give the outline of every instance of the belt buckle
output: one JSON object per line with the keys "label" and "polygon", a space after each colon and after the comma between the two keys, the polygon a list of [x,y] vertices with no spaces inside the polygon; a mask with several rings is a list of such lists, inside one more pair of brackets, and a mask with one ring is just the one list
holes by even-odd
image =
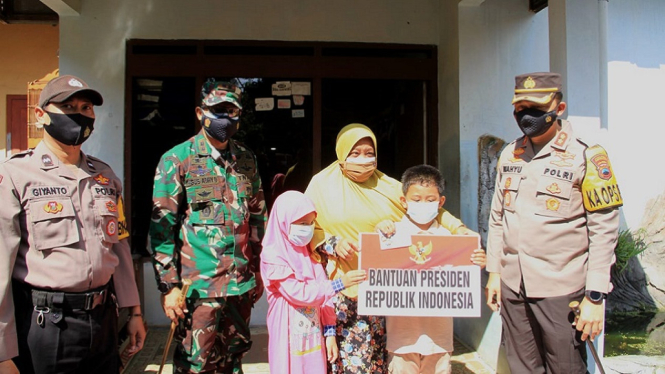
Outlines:
{"label": "belt buckle", "polygon": [[86,295],[84,309],[87,310],[91,310],[104,303],[106,292],[106,290],[101,290],[103,291],[87,293]]}

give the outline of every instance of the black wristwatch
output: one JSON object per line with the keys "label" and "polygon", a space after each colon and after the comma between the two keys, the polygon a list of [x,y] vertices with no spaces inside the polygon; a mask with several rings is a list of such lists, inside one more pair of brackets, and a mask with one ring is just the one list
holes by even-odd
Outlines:
{"label": "black wristwatch", "polygon": [[603,293],[598,291],[586,290],[585,295],[592,303],[596,304],[600,304],[606,296],[607,295]]}
{"label": "black wristwatch", "polygon": [[165,295],[166,294],[173,288],[178,286],[178,284],[171,283],[162,281],[158,283],[158,289],[161,293]]}

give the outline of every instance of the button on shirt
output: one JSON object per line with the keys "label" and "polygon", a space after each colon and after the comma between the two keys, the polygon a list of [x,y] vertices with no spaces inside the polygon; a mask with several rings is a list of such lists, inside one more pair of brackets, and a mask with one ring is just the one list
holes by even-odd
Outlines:
{"label": "button on shirt", "polygon": [[120,307],[139,305],[139,297],[134,278],[133,263],[127,237],[121,200],[121,182],[108,165],[96,159],[82,154],[80,168],[71,168],[61,163],[42,141],[35,149],[15,155],[0,165],[0,200],[4,203],[0,213],[0,273],[0,361],[17,355],[13,301],[11,295],[11,280],[25,283],[35,288],[68,292],[83,292],[106,285],[112,276]]}
{"label": "button on shirt", "polygon": [[527,137],[520,138],[508,145],[502,152],[497,165],[497,175],[490,216],[487,250],[487,271],[501,274],[501,280],[512,290],[517,293],[523,280],[527,297],[552,297],[566,295],[584,288],[605,293],[610,291],[610,268],[614,261],[614,249],[616,245],[619,213],[617,207],[588,213],[583,204],[582,185],[586,170],[585,152],[589,147],[574,136],[571,125],[566,121],[561,121],[562,127],[556,137],[535,154]]}

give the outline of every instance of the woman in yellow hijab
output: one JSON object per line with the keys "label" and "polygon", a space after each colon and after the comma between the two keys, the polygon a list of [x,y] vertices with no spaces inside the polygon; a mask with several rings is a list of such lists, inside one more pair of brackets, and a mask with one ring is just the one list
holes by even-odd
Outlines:
{"label": "woman in yellow hijab", "polygon": [[[330,279],[337,279],[347,272],[358,268],[357,243],[360,232],[374,232],[376,224],[384,220],[399,221],[406,214],[398,199],[402,196],[401,183],[376,169],[376,137],[369,128],[361,124],[349,124],[343,128],[337,136],[336,147],[337,160],[313,177],[305,193],[314,201],[318,213],[315,232],[312,243],[325,250],[328,259],[327,268]],[[334,300],[337,317],[337,339],[339,343],[339,360],[332,365],[332,373],[387,373],[386,364],[385,325],[384,316],[357,316],[357,285],[342,291]],[[453,234],[466,234],[468,231],[459,220],[443,209],[438,221]]]}

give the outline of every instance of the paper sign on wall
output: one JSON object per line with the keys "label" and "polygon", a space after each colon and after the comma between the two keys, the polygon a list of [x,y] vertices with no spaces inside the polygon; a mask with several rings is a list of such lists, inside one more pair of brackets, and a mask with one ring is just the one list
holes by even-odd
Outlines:
{"label": "paper sign on wall", "polygon": [[299,106],[303,104],[304,102],[304,96],[300,95],[294,95],[293,97],[293,101],[295,105]]}
{"label": "paper sign on wall", "polygon": [[272,85],[272,94],[275,96],[291,96],[292,94],[292,87],[291,82],[287,81],[280,81],[282,82],[277,82]]}
{"label": "paper sign on wall", "polygon": [[292,94],[295,95],[302,95],[306,96],[311,95],[311,83],[309,82],[292,82],[292,88],[291,86]]}
{"label": "paper sign on wall", "polygon": [[292,112],[292,118],[304,118],[305,116],[305,110],[303,109],[293,109]]}
{"label": "paper sign on wall", "polygon": [[278,102],[278,108],[281,109],[287,109],[291,108],[291,100],[289,99],[279,99]]}
{"label": "paper sign on wall", "polygon": [[255,110],[258,111],[269,111],[274,109],[274,98],[270,97],[268,98],[255,98]]}

